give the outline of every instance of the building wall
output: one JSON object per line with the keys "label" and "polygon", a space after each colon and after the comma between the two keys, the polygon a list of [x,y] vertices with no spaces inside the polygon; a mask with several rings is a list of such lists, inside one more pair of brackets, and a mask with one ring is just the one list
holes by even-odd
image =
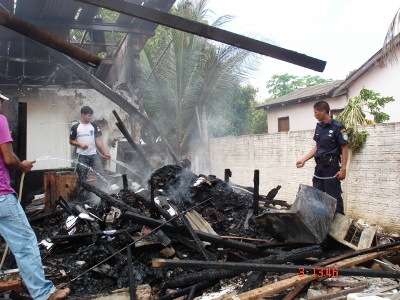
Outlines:
{"label": "building wall", "polygon": [[[396,101],[387,104],[382,111],[390,115],[390,122],[400,122],[400,114],[398,113],[400,110],[400,88],[398,82],[398,77],[400,73],[400,66],[398,61],[393,63],[389,63],[385,66],[380,65],[376,65],[351,85],[348,92],[349,97],[353,97],[359,95],[360,90],[364,87],[375,92],[380,93],[380,97],[388,97],[392,96]],[[397,57],[400,57],[400,51],[398,48]]]}
{"label": "building wall", "polygon": [[[315,164],[312,160],[308,161],[304,167],[299,169],[295,165],[297,160],[309,152],[314,145],[312,138],[314,130],[306,130],[283,133],[276,133],[260,135],[218,138],[210,140],[211,174],[223,179],[225,169],[230,169],[232,173],[231,182],[243,186],[253,186],[254,170],[258,169],[260,173],[260,194],[266,195],[270,190],[278,185],[282,186],[276,198],[293,204],[300,184],[312,185],[312,178]],[[352,156],[348,175],[347,188],[342,181],[343,188],[347,190],[346,214],[356,219],[361,218],[371,224],[378,224],[390,231],[400,231],[400,123],[373,124],[365,127],[369,134],[365,148]],[[194,170],[198,173],[202,173],[202,170]]]}
{"label": "building wall", "polygon": [[[113,140],[120,138],[122,136],[115,124],[117,121],[111,110],[115,110],[120,116],[124,120],[125,113],[111,101],[92,89],[56,89],[46,88],[35,93],[26,95],[18,99],[18,101],[27,103],[27,159],[37,159],[34,169],[47,169],[71,167],[73,156],[75,152],[75,148],[69,144],[69,136],[70,128],[75,121],[79,121],[81,107],[85,105],[92,107],[94,114],[93,120],[102,120],[103,142],[107,149],[112,150]],[[109,168],[113,168],[110,164]]]}
{"label": "building wall", "polygon": [[[276,108],[267,110],[268,130],[269,133],[274,133],[278,132],[278,119],[284,117],[289,117],[290,129],[291,131],[302,130],[310,129],[315,127],[316,120],[313,116],[313,104],[319,100],[315,100],[315,101],[293,105]],[[343,109],[346,103],[346,96],[341,96],[339,97],[324,99],[323,100],[328,102],[332,110],[333,109]]]}

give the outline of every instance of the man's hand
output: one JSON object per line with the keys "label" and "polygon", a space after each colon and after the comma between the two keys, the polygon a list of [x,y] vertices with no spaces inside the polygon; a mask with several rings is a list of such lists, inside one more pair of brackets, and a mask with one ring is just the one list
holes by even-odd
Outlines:
{"label": "man's hand", "polygon": [[103,154],[104,157],[108,159],[111,159],[111,155],[107,152]]}
{"label": "man's hand", "polygon": [[296,167],[299,168],[303,167],[305,165],[305,161],[304,160],[300,160],[296,162]]}
{"label": "man's hand", "polygon": [[30,172],[33,166],[33,165],[36,161],[37,160],[29,161],[25,160],[21,162],[22,167],[21,170],[23,173],[27,173]]}
{"label": "man's hand", "polygon": [[346,175],[346,169],[342,169],[340,170],[336,173],[334,177],[336,177],[340,180],[341,180],[345,179]]}
{"label": "man's hand", "polygon": [[80,148],[82,148],[84,150],[88,149],[88,145],[84,143],[80,143]]}

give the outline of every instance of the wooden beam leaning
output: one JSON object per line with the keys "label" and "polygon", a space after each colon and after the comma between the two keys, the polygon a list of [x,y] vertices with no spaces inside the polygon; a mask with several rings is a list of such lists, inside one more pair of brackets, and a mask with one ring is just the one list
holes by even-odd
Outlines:
{"label": "wooden beam leaning", "polygon": [[325,69],[326,62],[300,53],[273,45],[257,40],[227,31],[222,29],[186,19],[181,17],[147,7],[135,4],[124,0],[76,0],[78,1],[105,8],[124,14],[142,19],[189,33],[209,39],[210,39],[267,56],[300,66],[313,70],[321,72]]}
{"label": "wooden beam leaning", "polygon": [[0,10],[0,25],[1,25],[21,34],[30,38],[40,43],[65,54],[75,59],[92,67],[98,67],[101,62],[101,58],[89,52],[84,49],[74,45],[38,27],[15,16],[14,15],[3,10]]}

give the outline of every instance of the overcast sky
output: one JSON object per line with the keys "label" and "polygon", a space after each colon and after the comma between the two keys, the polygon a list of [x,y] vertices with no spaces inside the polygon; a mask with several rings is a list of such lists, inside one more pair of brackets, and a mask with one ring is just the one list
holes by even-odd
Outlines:
{"label": "overcast sky", "polygon": [[313,57],[327,62],[324,72],[318,72],[268,57],[263,58],[258,71],[250,82],[260,90],[259,99],[269,96],[265,87],[267,81],[275,74],[283,74],[287,73],[298,76],[317,75],[327,79],[345,79],[349,72],[358,68],[383,46],[383,42],[390,24],[400,6],[400,1],[396,0],[286,0],[273,1],[265,0],[209,0],[208,8],[214,12],[215,16],[228,15],[234,15],[234,19],[223,27],[223,29],[240,34],[255,37],[266,38],[275,45]]}

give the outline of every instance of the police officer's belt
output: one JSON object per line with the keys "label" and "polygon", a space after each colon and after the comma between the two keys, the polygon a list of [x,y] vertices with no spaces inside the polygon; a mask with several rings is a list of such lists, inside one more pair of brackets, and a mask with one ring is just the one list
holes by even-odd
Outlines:
{"label": "police officer's belt", "polygon": [[319,157],[315,157],[316,164],[321,162],[325,163],[332,162],[340,162],[340,156],[335,155],[331,155],[327,154],[326,155],[322,155]]}

